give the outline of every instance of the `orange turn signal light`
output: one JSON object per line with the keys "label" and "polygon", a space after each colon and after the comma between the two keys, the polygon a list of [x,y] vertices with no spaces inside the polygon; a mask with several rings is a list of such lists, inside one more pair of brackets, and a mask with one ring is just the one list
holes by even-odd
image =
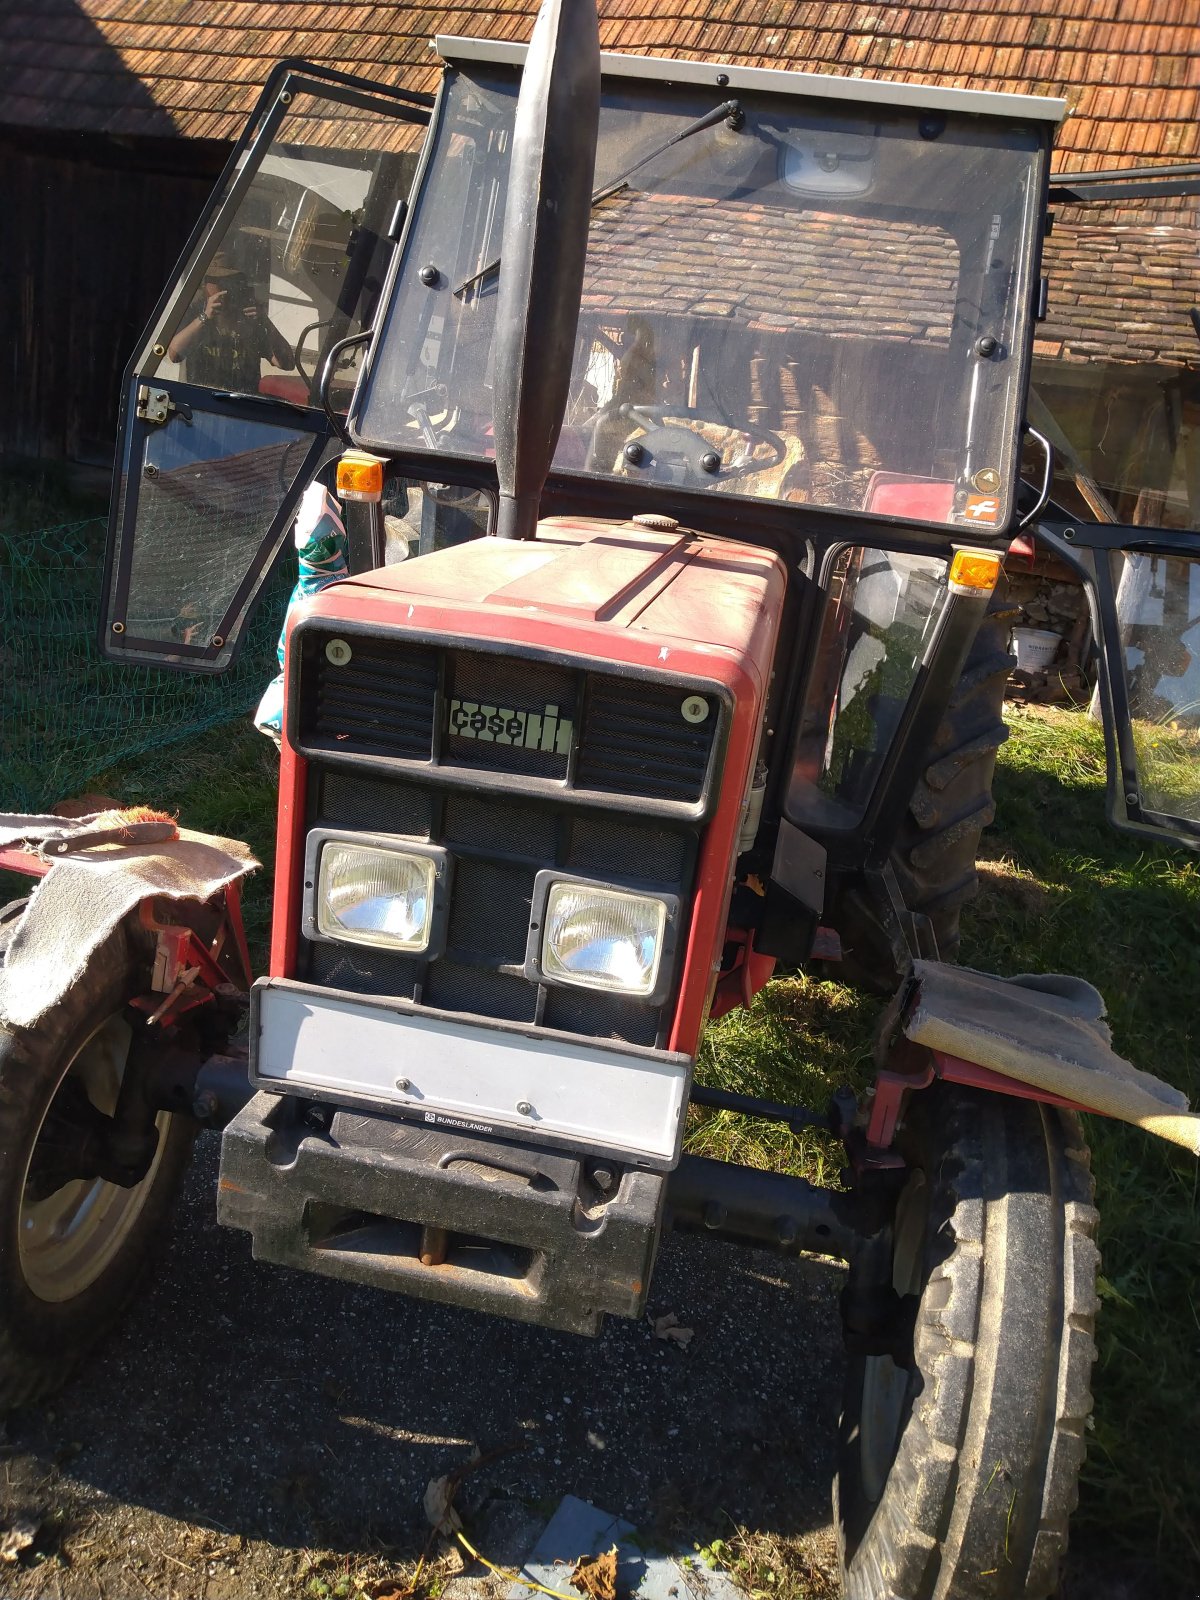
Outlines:
{"label": "orange turn signal light", "polygon": [[379,502],[382,498],[384,478],[384,461],[363,451],[351,450],[344,453],[337,463],[337,492],[339,497],[345,500],[369,502]]}
{"label": "orange turn signal light", "polygon": [[951,592],[967,595],[988,595],[993,591],[1000,573],[1002,559],[1000,553],[964,547],[957,547],[951,561],[948,581]]}

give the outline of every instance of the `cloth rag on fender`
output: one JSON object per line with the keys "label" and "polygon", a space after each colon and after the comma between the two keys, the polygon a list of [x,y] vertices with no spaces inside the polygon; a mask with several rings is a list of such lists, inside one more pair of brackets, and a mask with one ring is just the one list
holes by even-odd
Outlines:
{"label": "cloth rag on fender", "polygon": [[[128,812],[107,812],[75,818],[0,813],[0,848],[22,845],[52,859],[54,864],[35,888],[9,942],[0,974],[0,1022],[17,1027],[31,1027],[62,998],[86,967],[92,953],[140,902],[150,898],[206,901],[260,865],[243,843],[177,828],[160,820],[145,821],[145,814],[138,807]],[[122,832],[137,838],[139,829],[155,829],[155,836],[138,843],[105,842]],[[174,837],[158,837],[168,826]]]}
{"label": "cloth rag on fender", "polygon": [[282,738],[284,683],[284,645],[288,620],[295,606],[305,599],[349,575],[347,539],[338,501],[321,483],[315,481],[304,492],[294,526],[294,537],[299,559],[298,577],[289,600],[284,625],[279,637],[277,655],[280,671],[266,688],[254,716],[255,727],[279,744]]}
{"label": "cloth rag on fender", "polygon": [[1007,979],[966,968],[919,960],[913,964],[918,991],[900,1022],[904,1034],[915,1043],[987,1068],[1144,1129],[1200,1155],[1200,1114],[1190,1112],[1186,1096],[1159,1078],[1138,1069],[1112,1051],[1103,998],[1093,986],[1080,978],[1055,974],[1023,974]]}

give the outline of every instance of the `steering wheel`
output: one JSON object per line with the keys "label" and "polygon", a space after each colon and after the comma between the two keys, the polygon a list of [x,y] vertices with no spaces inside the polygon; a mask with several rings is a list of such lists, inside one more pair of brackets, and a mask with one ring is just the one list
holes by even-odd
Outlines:
{"label": "steering wheel", "polygon": [[[729,424],[716,421],[697,408],[671,404],[623,403],[604,407],[594,418],[590,465],[598,464],[597,437],[603,423],[616,415],[643,429],[643,436],[624,445],[624,458],[633,469],[658,465],[670,481],[703,483],[716,479],[726,482],[778,466],[786,459],[787,446],[777,434],[752,424]],[[767,457],[752,455],[736,463],[727,465],[719,450],[696,429],[681,424],[679,418],[725,429],[749,439],[750,446],[765,445],[770,453]]]}

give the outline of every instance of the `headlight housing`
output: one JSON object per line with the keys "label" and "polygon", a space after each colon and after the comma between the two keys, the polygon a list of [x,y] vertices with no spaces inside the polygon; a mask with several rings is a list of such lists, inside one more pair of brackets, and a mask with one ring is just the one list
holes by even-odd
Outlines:
{"label": "headlight housing", "polygon": [[435,956],[443,934],[447,901],[449,862],[446,851],[417,842],[371,835],[344,836],[316,829],[309,836],[306,858],[305,935],[310,938],[365,945],[411,955]]}
{"label": "headlight housing", "polygon": [[537,875],[526,967],[527,976],[537,981],[597,990],[660,1004],[670,984],[679,898],[584,880],[563,878],[557,871],[547,870]]}

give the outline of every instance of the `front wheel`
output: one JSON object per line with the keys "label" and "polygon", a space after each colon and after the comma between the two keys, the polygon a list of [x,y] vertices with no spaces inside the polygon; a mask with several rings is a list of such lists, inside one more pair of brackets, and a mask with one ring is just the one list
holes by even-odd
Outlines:
{"label": "front wheel", "polygon": [[900,1140],[910,1168],[894,1217],[890,1283],[897,1344],[895,1354],[850,1357],[843,1411],[835,1508],[845,1596],[852,1600],[1041,1600],[1053,1593],[1076,1499],[1090,1395],[1098,1256],[1090,1174],[1077,1118],[1035,1103],[938,1085],[913,1097]]}
{"label": "front wheel", "polygon": [[176,1196],[191,1150],[195,1127],[185,1116],[159,1115],[157,1148],[145,1177],[129,1188],[97,1177],[74,1177],[62,1170],[61,1151],[81,1119],[113,1114],[133,1035],[124,1007],[145,986],[143,956],[131,931],[120,927],[92,956],[84,972],[60,1002],[33,1029],[0,1029],[0,1411],[34,1400],[60,1385],[118,1318],[138,1288]]}

